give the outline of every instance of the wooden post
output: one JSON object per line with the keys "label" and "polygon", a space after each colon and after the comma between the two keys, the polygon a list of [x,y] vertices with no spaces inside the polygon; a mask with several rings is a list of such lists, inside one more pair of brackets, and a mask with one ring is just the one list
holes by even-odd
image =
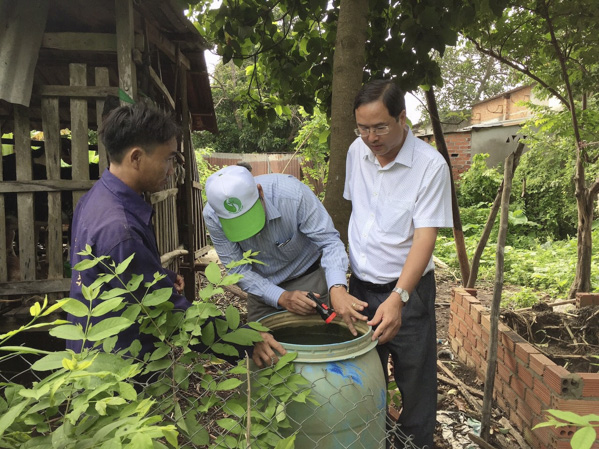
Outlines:
{"label": "wooden post", "polygon": [[119,75],[119,88],[123,91],[133,100],[137,100],[137,85],[136,70],[133,59],[134,39],[134,23],[133,4],[132,0],[115,0],[115,10],[117,43],[117,55]]}
{"label": "wooden post", "polygon": [[196,299],[196,287],[194,265],[195,259],[196,242],[194,236],[194,231],[196,224],[193,219],[195,215],[194,211],[195,205],[193,199],[193,183],[192,172],[195,168],[191,162],[195,160],[192,156],[190,129],[190,120],[187,97],[187,70],[179,64],[180,109],[182,124],[182,141],[184,157],[187,162],[185,172],[185,182],[184,186],[185,208],[186,212],[185,216],[187,232],[185,233],[186,245],[189,252],[185,257],[185,270],[183,274],[185,279],[185,294],[188,300],[192,301]]}
{"label": "wooden post", "polygon": [[498,325],[504,275],[504,252],[508,226],[509,206],[512,182],[515,153],[511,153],[505,161],[503,188],[501,206],[500,225],[498,237],[496,256],[496,267],[495,282],[490,317],[490,324],[488,353],[486,377],[484,385],[484,393],[481,424],[481,437],[488,442],[490,434],[490,425],[493,397],[494,383],[497,365]]}
{"label": "wooden post", "polygon": [[[60,135],[59,102],[57,97],[53,98],[42,98],[42,123],[44,135],[47,176],[48,180],[60,180]],[[62,221],[61,192],[51,191],[48,194],[48,237],[46,254],[48,265],[48,279],[59,279],[63,277],[63,256]]]}
{"label": "wooden post", "polygon": [[[35,280],[36,252],[33,192],[17,193],[17,202],[19,237],[19,256],[20,260],[21,280],[26,281]],[[30,122],[27,108],[23,106],[16,104],[14,106],[14,123],[15,121],[14,133],[16,164],[16,177],[17,181],[28,181],[32,180],[32,165],[30,131]]]}
{"label": "wooden post", "polygon": [[441,125],[433,87],[431,86],[429,90],[425,92],[429,114],[431,118],[435,140],[438,151],[442,154],[448,165],[450,172],[451,193],[454,237],[462,279],[462,285],[466,285],[470,277],[470,269],[466,250],[459,208],[453,177],[451,162],[448,152]]}
{"label": "wooden post", "polygon": [[[0,264],[0,283],[6,282],[8,279],[7,252],[9,248],[7,248],[7,241],[6,212],[4,194],[0,194],[0,258],[5,262]],[[3,165],[2,144],[0,139],[0,183],[3,181]],[[0,138],[2,134],[0,131]]]}
{"label": "wooden post", "polygon": [[[70,98],[70,104],[71,126],[71,153],[72,175],[72,180],[89,180],[89,155],[88,132],[88,119],[87,98]],[[69,64],[70,82],[70,86],[86,86],[87,82],[86,74],[87,72],[86,64]],[[73,191],[73,211],[78,201],[85,192],[79,191]]]}
{"label": "wooden post", "polygon": [[[96,86],[109,86],[109,77],[108,68],[104,67],[95,67],[95,82]],[[100,138],[98,138],[99,171],[100,177],[108,165],[108,160],[105,146],[104,145]],[[104,106],[104,99],[96,100],[96,116],[97,130],[99,130],[102,124],[102,114]]]}

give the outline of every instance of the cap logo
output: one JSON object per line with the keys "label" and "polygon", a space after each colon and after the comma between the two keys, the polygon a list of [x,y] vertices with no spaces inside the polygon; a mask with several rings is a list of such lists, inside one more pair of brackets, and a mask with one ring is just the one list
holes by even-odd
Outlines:
{"label": "cap logo", "polygon": [[231,213],[236,213],[242,210],[243,206],[241,202],[238,198],[232,197],[226,199],[223,204],[225,209]]}

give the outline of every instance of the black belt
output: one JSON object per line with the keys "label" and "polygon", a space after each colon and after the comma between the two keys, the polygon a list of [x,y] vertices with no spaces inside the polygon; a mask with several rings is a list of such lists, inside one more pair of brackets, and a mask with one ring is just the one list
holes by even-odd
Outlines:
{"label": "black belt", "polygon": [[321,257],[318,257],[318,258],[305,272],[300,275],[286,281],[284,282],[286,282],[297,279],[312,273],[316,271],[316,270],[320,268],[320,263]]}
{"label": "black belt", "polygon": [[[356,282],[362,286],[368,291],[376,293],[390,293],[396,285],[398,280],[395,280],[385,284],[376,284],[361,280],[354,275],[352,275]],[[435,271],[431,270],[423,276],[423,278],[428,275],[433,273]]]}

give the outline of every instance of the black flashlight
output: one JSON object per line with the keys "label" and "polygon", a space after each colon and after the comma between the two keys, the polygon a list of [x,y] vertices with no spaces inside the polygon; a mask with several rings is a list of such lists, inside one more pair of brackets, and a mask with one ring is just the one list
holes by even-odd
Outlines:
{"label": "black flashlight", "polygon": [[336,312],[318,299],[315,296],[312,292],[308,292],[307,296],[314,302],[316,303],[316,308],[319,314],[324,321],[328,324],[337,316]]}

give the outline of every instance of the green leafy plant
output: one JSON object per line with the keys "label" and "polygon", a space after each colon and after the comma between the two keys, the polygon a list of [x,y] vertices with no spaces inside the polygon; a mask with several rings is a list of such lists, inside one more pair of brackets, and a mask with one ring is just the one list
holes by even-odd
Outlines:
{"label": "green leafy plant", "polygon": [[580,427],[574,434],[570,442],[573,449],[590,449],[593,445],[597,438],[597,433],[596,428],[599,428],[599,415],[592,414],[581,416],[575,413],[569,411],[551,410],[546,410],[549,415],[547,421],[540,423],[533,427],[533,430],[538,428],[547,427],[554,427],[558,428],[568,426]]}
{"label": "green leafy plant", "polygon": [[[234,367],[224,367],[216,355],[240,357],[239,348],[261,340],[259,332],[268,330],[257,322],[241,328],[239,312],[231,305],[222,313],[210,298],[223,291],[221,287],[238,282],[240,275],[222,274],[215,263],[205,269],[209,284],[200,291],[201,300],[195,302],[185,311],[172,310],[171,289],[152,289],[162,276],[157,274],[149,281],[136,274],[126,283],[121,278],[134,255],[117,265],[105,256],[95,257],[88,246],[80,254],[88,257],[74,268],[80,272],[102,263],[106,271],[91,285],[82,287],[85,303],[69,298],[49,307],[46,301],[31,308],[32,322],[0,337],[1,350],[10,354],[38,354],[43,356],[30,368],[43,378],[29,386],[15,382],[0,384],[0,448],[56,448],[178,448],[180,441],[215,448],[247,447],[270,448],[293,447],[294,435],[282,435],[290,425],[284,410],[288,401],[305,401],[310,393],[305,380],[293,371],[294,352],[282,357],[275,367],[252,374],[270,393],[252,401],[249,408],[240,387],[250,375],[248,364],[241,361]],[[76,316],[87,318],[84,326],[58,320],[51,323],[50,334],[58,338],[83,341],[91,346],[78,353],[69,350],[52,352],[5,344],[12,336],[29,329],[49,325],[35,321],[61,308]],[[114,351],[118,334],[133,324],[139,325],[140,332],[155,335],[156,341],[152,351],[140,356],[141,343],[136,339],[127,349]],[[252,263],[255,253],[247,252],[242,260],[233,264]],[[219,430],[220,436],[211,441],[208,424]],[[146,291],[142,298],[136,298],[133,293],[143,284]],[[265,419],[274,416],[269,411],[275,403],[276,419],[264,426]],[[104,285],[114,280],[120,281],[121,287],[106,289]],[[106,317],[101,321],[92,325],[91,317]]]}

